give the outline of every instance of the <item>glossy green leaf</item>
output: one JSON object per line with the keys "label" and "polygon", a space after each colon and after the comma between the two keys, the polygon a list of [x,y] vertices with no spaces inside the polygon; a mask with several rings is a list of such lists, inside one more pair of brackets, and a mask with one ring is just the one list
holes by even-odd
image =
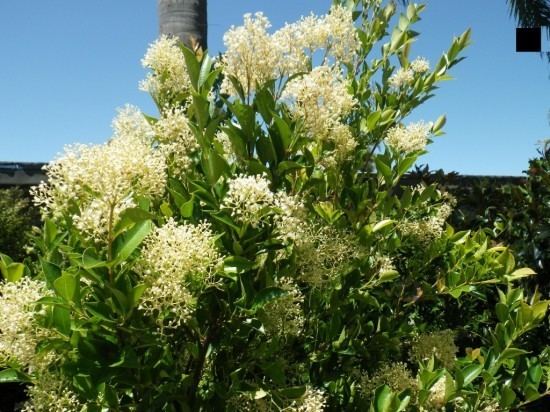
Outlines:
{"label": "glossy green leaf", "polygon": [[53,313],[53,323],[57,330],[63,334],[67,336],[71,333],[71,325],[70,310],[66,308],[57,305],[53,307],[52,315]]}
{"label": "glossy green leaf", "polygon": [[141,297],[143,293],[147,288],[147,285],[143,284],[140,284],[135,286],[132,290],[131,295],[131,301],[132,307],[133,307],[137,306]]}
{"label": "glossy green leaf", "polygon": [[377,388],[374,395],[374,412],[390,412],[390,407],[393,399],[393,395],[390,388],[386,384]]}
{"label": "glossy green leaf", "polygon": [[190,200],[182,204],[180,208],[180,213],[182,217],[186,218],[190,218],[193,216],[194,206],[194,198],[191,198]]}
{"label": "glossy green leaf", "polygon": [[65,273],[55,280],[53,284],[55,290],[57,294],[66,300],[70,302],[75,302],[78,292],[78,280],[76,276],[69,274]]}
{"label": "glossy green leaf", "polygon": [[479,364],[473,364],[469,365],[460,372],[462,372],[463,380],[463,385],[467,385],[471,383],[481,372],[483,369],[483,365]]}
{"label": "glossy green leaf", "polygon": [[30,378],[25,374],[15,369],[5,369],[0,371],[0,383],[17,382],[29,382]]}
{"label": "glossy green leaf", "polygon": [[262,307],[269,302],[287,294],[287,292],[280,288],[276,287],[268,287],[259,292],[254,298],[252,304],[252,309],[256,310],[257,309]]}
{"label": "glossy green leaf", "polygon": [[25,265],[21,263],[15,263],[15,262],[8,265],[7,264],[6,273],[6,280],[9,282],[15,282],[19,281],[22,277],[24,273],[25,267]]}
{"label": "glossy green leaf", "polygon": [[375,233],[381,230],[386,227],[391,225],[395,223],[395,220],[391,219],[387,219],[380,221],[375,224],[372,229],[372,232]]}
{"label": "glossy green leaf", "polygon": [[116,265],[127,259],[151,231],[153,229],[153,225],[151,221],[147,220],[136,224],[129,230],[121,235],[115,240],[115,244],[113,252],[113,262],[110,262],[111,266]]}
{"label": "glossy green leaf", "polygon": [[230,256],[224,259],[224,272],[237,274],[245,272],[255,267],[255,262],[249,260],[243,257],[237,256]]}

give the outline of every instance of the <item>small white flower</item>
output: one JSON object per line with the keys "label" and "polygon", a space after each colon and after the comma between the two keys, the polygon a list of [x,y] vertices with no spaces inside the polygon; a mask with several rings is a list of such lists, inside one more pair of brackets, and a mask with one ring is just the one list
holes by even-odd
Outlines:
{"label": "small white flower", "polygon": [[264,177],[260,175],[248,176],[242,174],[228,181],[229,189],[222,202],[222,207],[230,210],[232,215],[237,221],[249,223],[253,227],[258,227],[263,217],[267,212],[266,208],[274,206],[274,194],[269,187],[269,181]]}
{"label": "small white flower", "polygon": [[418,73],[421,74],[426,72],[430,70],[430,65],[428,60],[422,57],[418,57],[410,63],[410,67],[414,73]]}
{"label": "small white flower", "polygon": [[157,228],[145,239],[140,261],[136,265],[136,271],[142,273],[144,281],[148,286],[141,298],[140,308],[148,313],[157,315],[164,312],[168,312],[174,315],[175,320],[169,326],[176,325],[185,320],[192,311],[193,301],[192,291],[208,284],[211,280],[214,269],[220,261],[220,255],[214,243],[214,236],[208,223],[178,225],[171,217],[162,227]]}
{"label": "small white flower", "polygon": [[156,41],[150,45],[142,61],[142,65],[152,71],[140,84],[140,89],[144,91],[148,92],[154,96],[165,95],[171,97],[180,94],[188,94],[190,87],[190,82],[185,61],[183,54],[178,45],[178,38],[163,35]]}
{"label": "small white flower", "polygon": [[414,80],[414,70],[410,69],[399,68],[394,74],[392,74],[388,80],[389,86],[395,89],[400,89],[404,87],[409,86]]}
{"label": "small white flower", "polygon": [[428,138],[431,132],[432,124],[430,123],[419,122],[415,123],[412,123],[405,127],[398,125],[392,128],[388,131],[384,142],[398,152],[407,153],[424,150],[428,142]]}
{"label": "small white flower", "polygon": [[114,136],[109,142],[99,145],[75,145],[66,147],[64,154],[44,168],[49,180],[32,189],[34,204],[41,206],[42,215],[58,219],[69,210],[74,210],[73,205],[79,206],[77,212],[72,216],[75,224],[85,235],[99,242],[105,241],[110,220],[114,226],[124,210],[135,205],[134,199],[138,196],[157,197],[165,191],[166,167],[163,155],[152,148],[151,141],[152,131],[141,114],[134,108],[128,106],[122,110],[114,121]]}

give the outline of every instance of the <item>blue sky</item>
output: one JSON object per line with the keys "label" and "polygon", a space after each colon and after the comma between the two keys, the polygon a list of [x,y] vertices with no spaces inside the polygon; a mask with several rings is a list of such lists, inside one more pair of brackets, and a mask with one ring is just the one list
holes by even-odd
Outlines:
{"label": "blue sky", "polygon": [[[147,47],[157,36],[156,0],[98,0],[90,1],[0,1],[0,36],[4,39],[0,61],[0,161],[50,161],[68,143],[101,143],[111,135],[110,125],[117,108],[127,103],[135,104],[146,112],[154,113],[154,108],[148,96],[136,88],[145,73],[139,62]],[[550,137],[548,113],[550,109],[550,65],[536,54],[515,54],[515,24],[508,14],[505,0],[430,0],[417,29],[422,34],[413,47],[412,56],[424,56],[434,63],[454,37],[470,26],[473,31],[473,42],[466,52],[467,59],[453,69],[454,80],[442,84],[435,97],[420,108],[410,119],[434,120],[441,114],[447,114],[446,135],[437,139],[421,162],[430,164],[430,168],[471,174],[519,175],[526,167],[528,159],[535,156],[537,140]],[[263,11],[270,19],[275,29],[310,12],[324,13],[330,4],[330,0],[209,0],[209,44],[212,55],[223,50],[222,36],[231,24],[239,25],[245,12]],[[543,48],[550,50],[548,39],[543,39]]]}

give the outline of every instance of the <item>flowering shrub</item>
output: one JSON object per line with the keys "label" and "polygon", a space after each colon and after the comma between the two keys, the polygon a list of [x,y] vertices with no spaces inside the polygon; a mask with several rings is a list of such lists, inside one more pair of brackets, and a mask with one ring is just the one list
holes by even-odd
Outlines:
{"label": "flowering shrub", "polygon": [[[446,77],[470,39],[468,31],[453,40],[450,48],[432,68],[425,58],[408,59],[416,34],[411,28],[424,6],[411,5],[392,23],[396,8],[379,0],[356,0],[335,4],[325,16],[308,16],[273,33],[265,15],[245,16],[244,26],[232,28],[224,38],[228,51],[216,62],[200,49],[196,54],[164,36],[151,46],[143,62],[152,72],[140,86],[152,94],[160,112],[158,120],[127,106],[114,121],[114,137],[104,145],[71,147],[47,168],[49,181],[35,189],[35,202],[43,207],[44,229],[34,240],[39,259],[26,267],[2,254],[0,351],[4,368],[0,380],[29,382],[27,411],[152,411],[305,411],[505,410],[535,401],[546,392],[548,361],[545,353],[528,353],[521,348],[523,339],[543,320],[549,303],[514,286],[516,280],[535,273],[528,268],[516,268],[513,254],[482,231],[456,231],[446,222],[456,201],[433,185],[398,190],[400,179],[441,131],[444,122],[406,124],[405,119]],[[373,59],[370,53],[378,43],[382,47]]]}

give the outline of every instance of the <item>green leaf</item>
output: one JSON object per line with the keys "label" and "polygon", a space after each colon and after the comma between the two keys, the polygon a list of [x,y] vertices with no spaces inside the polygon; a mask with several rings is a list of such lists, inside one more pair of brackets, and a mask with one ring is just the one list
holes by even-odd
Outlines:
{"label": "green leaf", "polygon": [[209,183],[213,185],[217,182],[219,178],[223,173],[223,172],[228,170],[228,166],[226,162],[216,151],[212,150],[203,151],[201,158],[201,164]]}
{"label": "green leaf", "polygon": [[190,200],[182,204],[180,208],[180,213],[182,217],[186,218],[190,218],[193,216],[194,204],[194,199],[193,196]]}
{"label": "green leaf", "polygon": [[203,86],[208,78],[211,70],[213,61],[211,57],[207,54],[204,54],[201,65],[198,80],[198,86],[199,88]]}
{"label": "green leaf", "polygon": [[198,85],[200,73],[201,68],[194,52],[186,46],[182,46],[181,49],[184,55],[185,60],[190,81],[194,89],[196,90],[198,89]]}
{"label": "green leaf", "polygon": [[380,156],[376,156],[375,159],[376,166],[379,173],[383,176],[385,180],[388,185],[392,182],[392,171],[391,169],[384,161]]}
{"label": "green leaf", "polygon": [[372,229],[372,232],[375,233],[386,227],[395,223],[395,220],[390,219],[386,219],[376,223]]}
{"label": "green leaf", "polygon": [[70,313],[69,309],[59,306],[54,306],[53,311],[53,323],[56,328],[63,334],[67,336],[70,334],[71,328],[71,324]]}
{"label": "green leaf", "polygon": [[40,263],[41,261],[41,266],[46,278],[47,282],[51,285],[53,285],[54,281],[59,277],[60,277],[62,272],[60,267],[53,263],[47,261],[41,258]]}
{"label": "green leaf", "polygon": [[541,380],[543,372],[541,365],[537,363],[533,365],[528,369],[528,376],[530,381],[536,386],[538,386]]}
{"label": "green leaf", "polygon": [[7,266],[13,262],[13,260],[8,256],[4,254],[0,253],[0,271],[5,279],[7,279],[8,275],[8,273]]}
{"label": "green leaf", "polygon": [[242,229],[241,228],[235,224],[235,223],[230,217],[223,214],[211,214],[211,217],[226,225],[231,228],[237,232],[238,232]]}
{"label": "green leaf", "polygon": [[397,180],[405,173],[409,170],[409,169],[414,163],[417,160],[418,156],[413,154],[413,155],[406,157],[398,162],[398,177],[394,180],[394,184],[397,184]]}
{"label": "green leaf", "polygon": [[132,289],[130,298],[132,306],[133,307],[137,306],[141,297],[143,293],[146,289],[147,285],[143,284],[139,284],[132,288]]}
{"label": "green leaf", "polygon": [[127,297],[124,293],[117,289],[112,287],[108,287],[112,295],[115,299],[115,301],[118,305],[118,309],[120,309],[120,313],[125,316],[127,315],[132,308],[132,302],[130,301],[131,297]]}
{"label": "green leaf", "polygon": [[115,242],[113,254],[113,261],[109,263],[112,267],[127,259],[151,231],[153,228],[153,224],[149,219],[147,221],[136,223],[132,228],[115,239]]}
{"label": "green leaf", "polygon": [[73,377],[73,386],[76,388],[88,397],[91,397],[95,395],[95,389],[91,379],[90,375],[79,373]]}
{"label": "green leaf", "polygon": [[267,124],[270,124],[273,118],[273,112],[275,108],[275,101],[269,87],[263,87],[255,93],[254,103],[258,111],[261,115]]}
{"label": "green leaf", "polygon": [[77,296],[78,288],[78,281],[76,276],[69,274],[65,273],[55,280],[53,284],[55,290],[59,296],[70,302],[75,302]]}
{"label": "green leaf", "polygon": [[495,312],[496,310],[497,317],[500,322],[504,322],[508,320],[508,316],[509,312],[508,311],[508,307],[504,304],[500,302],[498,302],[495,307]]}
{"label": "green leaf", "polygon": [[513,348],[508,348],[503,351],[500,355],[500,359],[502,360],[509,359],[519,356],[524,355],[529,353],[530,352],[522,349],[516,348],[511,347]]}
{"label": "green leaf", "polygon": [[126,209],[121,213],[120,218],[123,219],[127,219],[131,221],[136,223],[141,222],[147,220],[151,220],[155,218],[155,215],[143,209],[138,207],[133,207],[135,208],[130,208]]}
{"label": "green leaf", "polygon": [[57,228],[54,222],[50,219],[46,219],[44,223],[44,240],[47,246],[48,245],[52,245],[58,233]]}
{"label": "green leaf", "polygon": [[224,272],[231,274],[236,274],[243,273],[255,267],[255,262],[249,260],[243,257],[237,256],[230,256],[224,259]]}
{"label": "green leaf", "polygon": [[173,213],[168,202],[163,202],[160,207],[160,209],[163,215],[168,218],[173,216]]}
{"label": "green leaf", "polygon": [[445,115],[443,115],[439,117],[433,125],[432,128],[432,133],[437,134],[440,132],[440,131],[444,126],[446,122],[446,118]]}
{"label": "green leaf", "polygon": [[91,253],[92,249],[88,248],[83,252],[82,259],[82,267],[85,269],[91,269],[99,267],[103,267],[107,266],[107,262],[98,259],[95,255]]}
{"label": "green leaf", "polygon": [[483,369],[483,365],[479,364],[473,364],[468,366],[462,370],[463,380],[463,385],[467,385],[473,381],[481,372]]}
{"label": "green leaf", "polygon": [[381,117],[381,112],[379,111],[375,111],[368,114],[366,122],[368,131],[371,131],[375,129]]}
{"label": "green leaf", "polygon": [[11,264],[7,265],[5,278],[6,277],[7,282],[16,282],[20,280],[24,274],[25,266],[23,263],[9,263]]}
{"label": "green leaf", "polygon": [[294,170],[300,169],[304,168],[304,166],[296,162],[292,161],[283,161],[278,164],[277,169],[278,173],[282,175],[289,171]]}
{"label": "green leaf", "polygon": [[393,397],[392,393],[390,389],[386,384],[377,388],[374,395],[374,408],[375,412],[389,412]]}
{"label": "green leaf", "polygon": [[252,304],[252,309],[256,310],[257,309],[262,307],[269,302],[287,294],[287,292],[280,288],[276,287],[268,287],[259,292],[255,297]]}
{"label": "green leaf", "polygon": [[512,390],[509,386],[505,386],[502,388],[501,399],[501,406],[505,408],[511,407],[516,398],[516,394],[513,389]]}
{"label": "green leaf", "polygon": [[382,272],[381,272],[379,276],[379,283],[389,282],[394,280],[400,276],[399,272],[395,270],[387,270]]}
{"label": "green leaf", "polygon": [[29,382],[30,378],[25,374],[15,369],[5,369],[1,371],[0,372],[0,383],[17,382]]}
{"label": "green leaf", "polygon": [[506,276],[506,278],[510,281],[514,281],[523,278],[531,276],[536,275],[536,272],[530,268],[526,267],[515,270],[512,274]]}
{"label": "green leaf", "polygon": [[108,366],[112,368],[116,367],[129,368],[135,369],[140,367],[138,359],[135,352],[131,349],[125,349],[120,358],[117,362],[111,364]]}
{"label": "green leaf", "polygon": [[302,397],[305,393],[306,391],[306,387],[304,386],[292,386],[294,387],[289,387],[276,391],[279,393],[284,397],[290,399],[298,399]]}
{"label": "green leaf", "polygon": [[262,161],[262,162],[271,164],[269,166],[274,166],[277,161],[277,155],[273,143],[270,138],[265,136],[261,135],[258,139],[256,143],[256,148],[258,155]]}
{"label": "green leaf", "polygon": [[273,115],[274,122],[282,141],[285,152],[289,147],[292,141],[292,131],[290,127],[286,121],[276,115]]}

